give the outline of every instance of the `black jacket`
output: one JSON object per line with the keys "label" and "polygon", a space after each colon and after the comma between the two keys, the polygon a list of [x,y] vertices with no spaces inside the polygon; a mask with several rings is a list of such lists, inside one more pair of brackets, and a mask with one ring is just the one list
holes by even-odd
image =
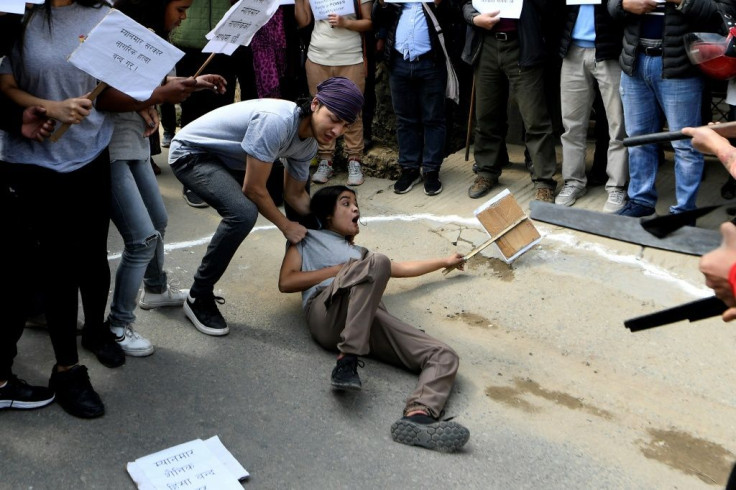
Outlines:
{"label": "black jacket", "polygon": [[[545,61],[546,52],[542,19],[547,0],[524,0],[518,25],[518,32],[520,48],[519,67],[529,67],[541,64]],[[472,65],[476,62],[481,49],[483,36],[487,30],[473,26],[473,18],[480,14],[472,5],[472,0],[468,0],[463,3],[462,10],[464,19],[469,25],[467,29],[465,47],[462,54],[463,61]]]}
{"label": "black jacket", "polygon": [[[676,5],[670,2],[665,4],[663,43],[663,67],[662,74],[663,78],[688,78],[700,75],[699,69],[690,62],[687,56],[683,40],[684,35],[691,32],[714,32],[726,35],[727,29],[718,11],[734,15],[734,3],[730,0],[683,0],[682,8],[678,9]],[[608,11],[614,19],[623,20],[624,26],[623,48],[619,60],[623,72],[630,76],[634,74],[639,39],[640,25],[642,16],[626,12],[622,6],[622,0],[611,0],[608,4]]]}
{"label": "black jacket", "polygon": [[[603,0],[602,4],[594,5],[594,18],[596,35],[595,44],[595,57],[596,61],[603,61],[619,58],[622,48],[623,28],[621,22],[614,21],[609,14],[607,7],[608,0]],[[567,15],[561,37],[559,49],[559,54],[561,58],[565,57],[572,42],[572,32],[579,13],[579,5],[567,6]]]}
{"label": "black jacket", "polygon": [[[376,30],[385,32],[385,40],[384,58],[390,68],[395,53],[395,35],[403,5],[394,3],[386,3],[382,6],[377,2],[373,10],[373,23]],[[448,43],[448,26],[452,19],[453,13],[451,0],[443,0],[437,7],[434,2],[426,3],[434,14],[442,30],[446,43]],[[431,55],[435,61],[445,63],[444,54],[434,24],[424,9],[423,11],[424,17],[427,23],[431,46]]]}

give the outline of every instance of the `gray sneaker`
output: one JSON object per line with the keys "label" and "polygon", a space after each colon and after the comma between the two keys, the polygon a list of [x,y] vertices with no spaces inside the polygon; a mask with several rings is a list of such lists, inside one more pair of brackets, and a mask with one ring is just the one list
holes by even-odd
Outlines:
{"label": "gray sneaker", "polygon": [[312,176],[312,182],[316,183],[323,184],[327,182],[333,177],[334,173],[332,165],[332,162],[324,159],[319,162],[318,168]]}
{"label": "gray sneaker", "polygon": [[612,189],[608,194],[608,198],[603,208],[603,212],[608,213],[615,213],[620,210],[625,206],[626,202],[626,192],[622,189]]}
{"label": "gray sneaker", "polygon": [[364,181],[364,177],[361,168],[361,162],[356,159],[351,159],[348,163],[348,173],[347,186],[356,186],[361,185]]}
{"label": "gray sneaker", "polygon": [[572,206],[576,201],[578,199],[586,194],[586,187],[579,188],[567,183],[565,183],[562,189],[559,193],[555,198],[554,202],[558,205],[568,206]]}
{"label": "gray sneaker", "polygon": [[147,310],[160,307],[182,306],[187,298],[190,289],[178,289],[168,284],[167,285],[166,290],[161,293],[154,293],[147,291],[144,287],[138,304],[142,309]]}
{"label": "gray sneaker", "polygon": [[142,336],[133,329],[132,325],[128,325],[124,327],[110,327],[111,332],[115,335],[116,341],[126,355],[134,357],[143,357],[148,356],[154,353],[154,348],[150,341]]}

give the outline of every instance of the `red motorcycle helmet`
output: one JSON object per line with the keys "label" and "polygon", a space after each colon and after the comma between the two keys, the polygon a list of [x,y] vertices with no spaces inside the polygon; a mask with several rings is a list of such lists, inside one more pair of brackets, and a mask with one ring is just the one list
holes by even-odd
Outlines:
{"label": "red motorcycle helmet", "polygon": [[693,64],[697,65],[705,75],[715,79],[726,80],[736,77],[736,43],[734,39],[736,35],[736,27],[730,27],[728,36],[725,37],[714,33],[688,33],[684,37],[687,56]]}

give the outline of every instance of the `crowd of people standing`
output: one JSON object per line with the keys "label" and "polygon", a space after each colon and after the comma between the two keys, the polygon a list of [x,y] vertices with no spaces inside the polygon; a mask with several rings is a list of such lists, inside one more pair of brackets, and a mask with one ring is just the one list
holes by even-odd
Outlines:
{"label": "crowd of people standing", "polygon": [[[282,6],[247,46],[239,47],[232,56],[216,55],[203,76],[191,77],[204,62],[205,36],[231,6],[231,0],[119,0],[113,5],[185,51],[184,57],[148,100],[141,103],[109,87],[93,103],[87,96],[98,82],[65,60],[83,36],[114,6],[103,0],[49,0],[21,15],[0,15],[3,60],[0,66],[0,97],[4,109],[0,145],[0,223],[10,239],[1,241],[0,258],[13,291],[0,297],[7,315],[0,333],[0,408],[38,408],[57,400],[70,414],[87,418],[103,415],[105,409],[77,355],[76,330],[79,297],[85,315],[81,344],[109,368],[122,365],[126,356],[151,356],[155,347],[134,329],[135,309],[180,306],[198,330],[209,335],[227,335],[229,326],[216,305],[225,302],[213,289],[260,214],[275,224],[291,244],[281,279],[287,291],[310,291],[304,305],[309,319],[315,310],[311,300],[320,293],[345,315],[355,315],[346,299],[341,307],[334,298],[341,288],[351,291],[377,266],[382,282],[393,276],[419,275],[462,260],[459,256],[396,268],[352,245],[354,234],[328,225],[341,201],[359,217],[354,188],[364,183],[362,156],[372,137],[372,116],[376,59],[385,63],[397,129],[399,177],[392,189],[402,195],[421,182],[427,197],[442,193],[441,164],[447,155],[448,107],[459,100],[456,73],[464,62],[473,72],[474,172],[468,167],[470,199],[482,198],[498,185],[507,162],[508,103],[514,98],[521,117],[535,199],[568,207],[585,196],[587,184],[586,144],[590,115],[606,127],[598,133],[607,153],[603,170],[608,197],[602,212],[638,217],[654,214],[657,197],[655,181],[660,160],[655,144],[624,149],[623,137],[703,125],[701,106],[706,79],[687,59],[682,38],[688,32],[727,33],[723,14],[736,14],[736,5],[727,0],[603,0],[597,4],[567,5],[558,0],[524,0],[519,18],[503,18],[499,11],[478,12],[471,1],[441,0],[426,3],[354,2],[354,14],[316,19],[308,0]],[[163,242],[168,220],[151,159],[152,135],[158,135],[159,113],[163,127],[161,146],[170,147],[169,164],[182,185],[185,201],[195,207],[211,206],[223,217],[189,289],[172,288],[163,266]],[[39,288],[56,359],[48,387],[30,385],[13,375],[12,366],[34,291]],[[448,373],[441,383],[442,395],[425,404],[413,397],[396,429],[396,441],[420,445],[422,429],[450,426],[460,436],[443,447],[454,451],[467,441],[467,429],[438,420],[457,369],[457,356],[446,345],[425,337],[406,341],[440,348]],[[320,344],[340,351],[332,386],[359,388],[357,356],[372,354],[366,331],[355,334],[331,312],[319,310],[319,322],[328,317],[337,330],[313,334]],[[694,208],[703,170],[703,158],[689,140],[673,141],[676,201],[668,210],[677,214]],[[327,184],[335,173],[336,140],[343,136],[349,187],[337,189],[319,214],[310,204],[310,185]],[[126,245],[115,278],[109,315],[105,317],[111,278],[106,246],[111,220]],[[379,308],[382,289],[364,292],[373,308],[365,317],[403,335],[408,327]],[[315,227],[329,230],[320,240],[349,243],[342,257],[316,260],[325,251],[308,238]],[[420,353],[399,352],[396,346],[378,355],[421,373]],[[46,140],[57,122],[71,127],[56,144]],[[558,135],[562,148],[562,184],[558,192],[556,146]],[[558,98],[549,96],[548,79],[560,80]],[[554,119],[558,113],[563,130],[556,135]],[[240,87],[240,102],[235,102],[235,85]],[[362,342],[345,341],[358,335]]]}

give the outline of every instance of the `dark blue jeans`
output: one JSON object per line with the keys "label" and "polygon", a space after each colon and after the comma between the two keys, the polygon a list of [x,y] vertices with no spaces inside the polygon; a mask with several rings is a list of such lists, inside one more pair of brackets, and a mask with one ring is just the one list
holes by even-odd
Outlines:
{"label": "dark blue jeans", "polygon": [[222,218],[209,244],[201,264],[195,274],[190,293],[193,297],[207,296],[213,293],[215,285],[223,275],[236,252],[255,224],[258,216],[258,208],[242,193],[242,177],[240,181],[217,157],[207,154],[195,154],[180,158],[171,168],[175,175],[185,186],[193,191],[215,210]]}
{"label": "dark blue jeans", "polygon": [[399,53],[395,53],[389,73],[389,80],[394,111],[397,119],[397,133],[399,148],[399,163],[402,169],[414,169],[419,170],[421,166],[425,171],[438,171],[444,158],[444,148],[446,131],[445,114],[445,93],[447,74],[444,62],[436,62],[429,58],[411,62],[403,59]]}

